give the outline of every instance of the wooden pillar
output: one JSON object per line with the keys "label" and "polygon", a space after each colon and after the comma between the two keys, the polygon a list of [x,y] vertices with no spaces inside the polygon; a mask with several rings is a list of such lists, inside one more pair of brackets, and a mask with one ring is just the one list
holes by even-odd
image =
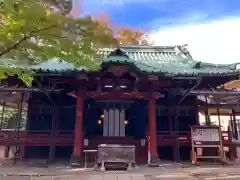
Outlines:
{"label": "wooden pillar", "polygon": [[[22,142],[20,146],[20,160],[22,163],[25,159],[25,142]],[[24,135],[23,139],[25,139],[25,131],[24,133],[23,137]]]}
{"label": "wooden pillar", "polygon": [[[205,124],[207,125],[211,125],[211,121],[209,113],[208,108],[206,110],[206,107],[204,113],[205,111]],[[208,104],[207,97],[205,96],[204,95],[206,104]]]}
{"label": "wooden pillar", "polygon": [[8,158],[9,157],[10,147],[11,146],[5,146],[4,153],[4,158]]}
{"label": "wooden pillar", "polygon": [[[25,126],[25,130],[22,136],[22,133],[20,132],[21,118],[22,120],[23,105],[24,97],[24,93],[22,93],[21,96],[21,100],[19,105],[18,106],[17,124],[17,132],[16,134],[17,138],[17,142],[18,140],[17,145],[21,146],[20,147],[20,161],[22,161],[23,162],[25,158],[25,140],[26,128]],[[15,161],[14,164],[16,161],[15,159]]]}
{"label": "wooden pillar", "polygon": [[169,106],[168,109],[168,124],[170,132],[170,135],[174,135],[173,128],[173,118],[172,120],[173,114],[173,110],[172,106]]}
{"label": "wooden pillar", "polygon": [[197,96],[195,99],[195,104],[194,102],[195,106],[196,118],[196,125],[200,125],[199,117],[199,113],[200,111],[199,110]]}
{"label": "wooden pillar", "polygon": [[[174,136],[173,123],[173,108],[174,107],[170,106],[168,108],[168,124],[170,132],[170,136]],[[176,161],[176,143],[174,143],[172,144],[173,152],[173,160]]]}
{"label": "wooden pillar", "polygon": [[59,131],[60,119],[60,112],[61,110],[59,109],[63,109],[60,107],[62,106],[56,105],[55,110],[55,121],[56,125],[55,123],[55,128],[58,132]]}
{"label": "wooden pillar", "polygon": [[233,139],[235,140],[239,140],[239,134],[237,126],[236,117],[236,113],[234,109],[232,109],[231,119],[232,125],[232,130],[229,126],[228,131],[229,135],[228,137],[230,141],[230,159],[232,160],[239,159],[237,151],[238,151],[238,146],[237,148],[235,144],[234,146]]}
{"label": "wooden pillar", "polygon": [[[177,149],[178,151],[176,143],[174,142],[173,146],[172,144],[173,150],[173,161],[176,162],[177,162]],[[175,139],[175,141],[176,141],[176,140]]]}
{"label": "wooden pillar", "polygon": [[235,140],[239,140],[239,134],[237,128],[236,114],[235,110],[233,108],[232,113],[232,115],[234,128],[232,128],[232,132],[233,131],[235,136],[234,137]]}
{"label": "wooden pillar", "polygon": [[57,117],[57,105],[53,105],[51,106],[52,110],[52,127],[51,131],[50,146],[49,157],[49,161],[52,162],[54,160],[55,156],[55,152],[56,148],[55,143],[55,139],[57,136],[57,131],[56,133],[57,127],[56,129]]}
{"label": "wooden pillar", "polygon": [[236,147],[234,147],[233,140],[232,131],[231,133],[231,129],[228,125],[228,134],[229,148],[229,152],[230,160],[233,161],[237,158]]}
{"label": "wooden pillar", "polygon": [[151,94],[151,95],[148,101],[148,125],[149,129],[150,143],[150,165],[157,165],[159,159],[157,149],[157,144],[156,127],[156,106],[155,102],[156,98]]}
{"label": "wooden pillar", "polygon": [[27,130],[25,127],[25,130],[21,133],[18,134],[19,138],[18,136],[20,143],[20,155],[19,153],[20,157],[20,161],[23,162],[25,159],[25,154],[26,144],[25,143],[27,135]]}
{"label": "wooden pillar", "polygon": [[83,98],[78,95],[77,97],[76,108],[76,118],[75,125],[74,140],[74,144],[72,156],[72,160],[76,161],[74,162],[72,163],[80,163],[82,153],[83,149],[83,140],[84,136],[83,131],[83,105],[84,101]]}

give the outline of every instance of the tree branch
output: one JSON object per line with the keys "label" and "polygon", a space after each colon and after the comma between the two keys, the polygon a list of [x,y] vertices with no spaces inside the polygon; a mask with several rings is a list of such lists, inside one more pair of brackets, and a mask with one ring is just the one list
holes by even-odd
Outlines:
{"label": "tree branch", "polygon": [[69,37],[65,36],[58,36],[54,34],[45,34],[45,36],[50,36],[61,39],[69,39]]}
{"label": "tree branch", "polygon": [[53,25],[40,29],[36,30],[31,32],[31,34],[38,33],[52,28],[57,27],[57,25]]}
{"label": "tree branch", "polygon": [[15,44],[12,46],[8,48],[4,51],[0,53],[0,57],[8,53],[14,49],[15,49],[23,42],[29,38],[26,34],[24,37]]}
{"label": "tree branch", "polygon": [[32,37],[33,37],[34,32],[35,33],[38,33],[52,28],[55,27],[57,27],[57,25],[54,25],[40,29],[31,31],[30,33],[26,35],[20,40],[15,44],[7,48],[5,51],[1,52],[0,53],[0,57],[10,52],[15,49],[22,43]]}

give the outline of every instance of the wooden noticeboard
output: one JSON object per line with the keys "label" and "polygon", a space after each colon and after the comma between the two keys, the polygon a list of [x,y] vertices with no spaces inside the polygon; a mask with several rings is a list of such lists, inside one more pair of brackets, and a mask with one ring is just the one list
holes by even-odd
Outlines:
{"label": "wooden noticeboard", "polygon": [[[225,161],[224,158],[224,157],[221,134],[221,130],[219,126],[192,126],[191,129],[192,150],[192,163],[195,165],[198,159],[218,159],[223,162]],[[199,151],[203,149],[207,149],[208,148],[216,148],[217,150],[217,155],[203,155],[200,153],[198,153]]]}

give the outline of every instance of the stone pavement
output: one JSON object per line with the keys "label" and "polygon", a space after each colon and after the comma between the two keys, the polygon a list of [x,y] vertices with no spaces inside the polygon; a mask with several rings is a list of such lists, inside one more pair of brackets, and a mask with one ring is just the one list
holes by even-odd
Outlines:
{"label": "stone pavement", "polygon": [[16,166],[0,166],[0,180],[38,180],[75,180],[79,179],[84,180],[196,180],[200,179],[204,180],[225,179],[240,179],[240,166],[224,166],[214,167],[210,166],[206,167],[191,167],[184,168],[177,166],[178,167],[168,166],[164,166],[156,168],[141,167],[127,171],[129,172],[123,171],[109,172],[93,171],[92,169],[74,168],[69,167],[65,166],[51,166],[46,168],[38,167]]}

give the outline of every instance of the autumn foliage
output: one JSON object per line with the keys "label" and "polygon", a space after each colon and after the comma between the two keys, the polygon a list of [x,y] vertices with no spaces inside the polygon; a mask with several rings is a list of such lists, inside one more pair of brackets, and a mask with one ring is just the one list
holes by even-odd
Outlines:
{"label": "autumn foliage", "polygon": [[119,44],[140,45],[153,45],[153,41],[150,40],[150,38],[146,32],[142,30],[129,28],[129,27],[118,24],[112,24],[110,21],[110,16],[107,15],[103,13],[101,13],[97,15],[93,15],[92,18],[95,21],[99,23],[99,28],[106,29],[104,28],[109,28],[113,30],[116,39]]}

